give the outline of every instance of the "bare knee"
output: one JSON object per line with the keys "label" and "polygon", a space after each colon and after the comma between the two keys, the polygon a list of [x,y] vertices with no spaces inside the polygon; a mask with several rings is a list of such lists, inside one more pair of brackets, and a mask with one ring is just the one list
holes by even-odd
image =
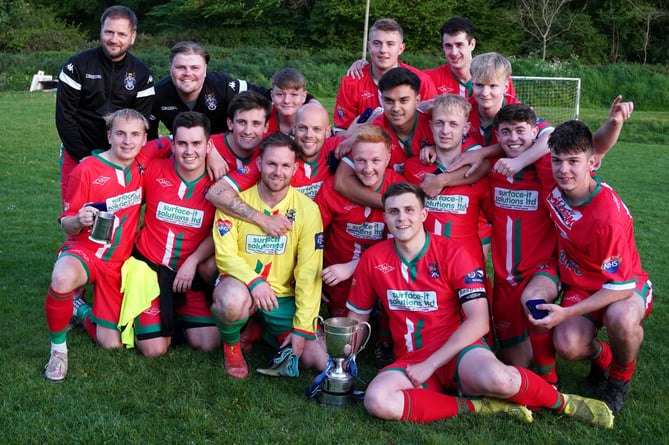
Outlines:
{"label": "bare knee", "polygon": [[594,334],[591,336],[586,336],[579,332],[572,332],[568,329],[559,329],[559,327],[554,330],[553,337],[554,346],[557,353],[563,358],[570,361],[577,361],[589,358],[590,349],[594,338]]}
{"label": "bare knee", "polygon": [[170,342],[169,338],[163,337],[151,339],[137,342],[137,347],[143,356],[148,358],[152,358],[160,356],[166,353],[169,347]]}
{"label": "bare knee", "polygon": [[119,331],[98,325],[96,329],[96,340],[97,344],[103,348],[108,350],[113,349],[117,349],[122,348],[121,336]]}
{"label": "bare knee", "polygon": [[213,299],[213,303],[211,307],[212,312],[216,313],[221,318],[226,321],[235,321],[240,320],[249,315],[250,303],[251,299],[247,288],[238,282],[231,282],[227,280],[223,280],[214,290]]}
{"label": "bare knee", "polygon": [[364,405],[369,414],[379,418],[390,420],[397,420],[401,419],[403,410],[404,398],[401,392],[402,391],[388,392],[381,388],[370,386],[365,394]]}
{"label": "bare knee", "polygon": [[194,349],[206,352],[210,352],[215,350],[220,346],[221,338],[218,329],[214,326],[207,327],[187,329],[185,333],[188,342]]}

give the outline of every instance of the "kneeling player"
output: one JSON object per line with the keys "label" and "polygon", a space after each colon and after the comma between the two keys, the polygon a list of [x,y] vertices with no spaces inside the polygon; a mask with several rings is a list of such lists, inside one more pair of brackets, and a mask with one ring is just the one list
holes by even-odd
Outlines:
{"label": "kneeling player", "polygon": [[[595,390],[601,390],[601,396],[615,414],[622,409],[624,397],[630,388],[630,381],[635,369],[637,356],[644,334],[642,322],[650,313],[653,298],[652,285],[642,268],[633,233],[633,221],[628,209],[613,190],[591,173],[600,160],[593,149],[593,137],[586,125],[578,121],[568,121],[557,127],[549,139],[553,177],[557,184],[549,193],[546,198],[551,217],[558,232],[558,257],[561,281],[566,289],[561,305],[541,305],[537,308],[549,310],[549,316],[534,322],[540,327],[554,327],[554,342],[557,352],[567,360],[591,360],[591,372],[587,380]],[[601,325],[606,327],[610,345],[595,338]]]}
{"label": "kneeling player", "polygon": [[[478,412],[482,414],[506,412],[531,423],[531,413],[521,405],[549,408],[596,426],[610,429],[613,425],[613,415],[604,402],[560,393],[540,377],[526,369],[504,365],[480,339],[489,329],[488,309],[481,262],[454,241],[427,233],[423,227],[427,214],[424,204],[425,195],[417,185],[398,183],[390,186],[383,195],[384,213],[387,226],[394,238],[380,242],[366,251],[362,256],[354,277],[354,284],[348,301],[349,317],[366,322],[377,298],[388,312],[397,360],[378,374],[369,385],[365,398],[365,407],[371,414],[380,418],[426,422],[454,416],[462,412]],[[484,396],[493,398],[473,399],[445,395],[446,390],[469,396]]]}
{"label": "kneeling player", "polygon": [[[166,353],[176,331],[175,318],[184,329],[186,341],[196,349],[211,351],[220,345],[220,335],[209,310],[213,283],[217,275],[214,259],[214,250],[211,232],[215,208],[204,197],[212,182],[206,174],[206,159],[211,149],[209,119],[200,112],[183,112],[176,116],[173,124],[174,136],[171,146],[175,159],[154,160],[147,169],[144,178],[146,201],[146,211],[133,256],[124,269],[124,308],[130,311],[129,317],[121,317],[131,321],[136,315],[135,330],[138,348],[144,356],[153,357]],[[204,273],[201,268],[207,265],[207,260],[210,264],[210,274]],[[149,301],[151,306],[137,315]],[[124,343],[131,343],[131,339],[123,339]],[[139,305],[139,310],[131,310]]]}

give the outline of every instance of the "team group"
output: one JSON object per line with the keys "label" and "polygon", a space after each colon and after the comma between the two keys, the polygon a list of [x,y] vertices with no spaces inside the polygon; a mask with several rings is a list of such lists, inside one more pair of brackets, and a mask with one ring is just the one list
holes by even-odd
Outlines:
{"label": "team group", "polygon": [[[369,33],[370,63],[358,60],[341,82],[331,129],[328,111],[306,91],[306,79],[297,69],[285,68],[273,74],[271,90],[207,70],[210,55],[199,44],[185,40],[171,47],[169,76],[154,85],[150,70],[128,51],[136,36],[137,18],[129,8],[114,5],[101,15],[101,46],[72,56],[60,72],[55,121],[61,140],[62,229],[67,235],[53,270],[45,306],[52,345],[45,379],[61,383],[68,372],[66,332],[81,324],[102,348],[136,347],[146,357],[161,355],[181,336],[193,347],[207,352],[223,346],[226,373],[241,379],[249,374],[243,352],[262,339],[282,352],[277,374],[296,375],[298,365],[323,371],[329,360],[314,338],[313,321],[325,302],[330,315],[365,321],[378,312],[379,330],[374,360],[380,371],[367,388],[364,404],[372,416],[424,423],[468,412],[487,414],[503,412],[531,423],[531,407],[552,409],[598,427],[611,428],[629,389],[643,335],[642,323],[652,307],[652,287],[636,252],[631,215],[614,191],[594,173],[634,109],[632,103],[615,99],[608,119],[594,134],[581,122],[571,120],[554,128],[514,97],[509,60],[494,52],[471,57],[476,44],[472,23],[461,17],[449,19],[440,30],[447,65],[422,72],[397,60],[404,50],[402,27],[392,19],[376,20]],[[586,383],[599,400],[558,392],[555,353],[568,360],[590,360]],[[102,211],[114,214],[110,240],[90,240],[91,226]],[[494,288],[485,270],[487,256],[494,266]],[[88,304],[83,286],[94,284],[93,304]],[[172,136],[157,137],[161,121]],[[606,327],[608,342],[596,338],[601,327]]]}

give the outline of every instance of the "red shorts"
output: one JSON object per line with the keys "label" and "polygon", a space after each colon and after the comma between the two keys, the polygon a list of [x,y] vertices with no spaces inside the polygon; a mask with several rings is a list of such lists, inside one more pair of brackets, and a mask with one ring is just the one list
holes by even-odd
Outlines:
{"label": "red shorts", "polygon": [[[200,291],[188,290],[186,293],[186,304],[175,308],[176,318],[182,323],[181,325],[186,329],[209,326],[216,326],[208,305],[206,299],[204,292]],[[138,337],[143,340],[160,337],[161,333],[162,321],[160,307],[160,298],[155,298],[152,302],[150,307],[140,314],[135,323],[135,330]]]}
{"label": "red shorts", "polygon": [[528,320],[521,303],[521,296],[528,282],[536,275],[544,275],[548,277],[558,285],[558,274],[557,263],[546,263],[538,265],[532,270],[532,274],[522,280],[518,285],[514,286],[510,285],[507,281],[497,280],[494,287],[493,296],[492,314],[494,322],[494,327],[497,338],[503,348],[510,347],[520,343],[525,340],[529,334],[528,327]]}
{"label": "red shorts", "polygon": [[[652,309],[653,299],[653,288],[650,280],[644,281],[637,281],[633,298],[643,298],[645,308],[644,319],[648,317]],[[572,306],[584,300],[597,291],[588,291],[572,287],[565,290],[562,300],[561,307],[567,307]],[[603,325],[603,317],[605,308],[601,309],[584,315],[582,315],[590,320],[599,328]]]}
{"label": "red shorts", "polygon": [[[451,392],[460,392],[459,385],[458,364],[462,357],[469,351],[475,348],[483,348],[490,349],[486,343],[482,340],[478,340],[465,348],[450,361],[442,367],[438,368],[432,376],[423,384],[423,388],[442,393]],[[390,365],[382,369],[379,373],[392,370],[399,370],[404,372],[408,365],[413,365],[424,361],[431,355],[423,350],[417,350],[397,360]]]}
{"label": "red shorts", "polygon": [[88,276],[87,284],[91,282],[94,286],[94,297],[92,309],[92,322],[111,329],[118,329],[118,324],[123,296],[120,291],[121,287],[121,269],[124,262],[116,261],[105,261],[97,257],[90,251],[74,247],[61,252],[58,256],[67,255],[75,257],[81,262]]}

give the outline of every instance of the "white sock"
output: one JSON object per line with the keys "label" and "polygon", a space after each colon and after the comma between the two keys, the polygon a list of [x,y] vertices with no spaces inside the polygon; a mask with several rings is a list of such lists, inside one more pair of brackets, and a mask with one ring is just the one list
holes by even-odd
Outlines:
{"label": "white sock", "polygon": [[52,355],[56,352],[67,354],[68,351],[66,342],[60,344],[56,344],[52,342],[51,343],[51,355]]}

